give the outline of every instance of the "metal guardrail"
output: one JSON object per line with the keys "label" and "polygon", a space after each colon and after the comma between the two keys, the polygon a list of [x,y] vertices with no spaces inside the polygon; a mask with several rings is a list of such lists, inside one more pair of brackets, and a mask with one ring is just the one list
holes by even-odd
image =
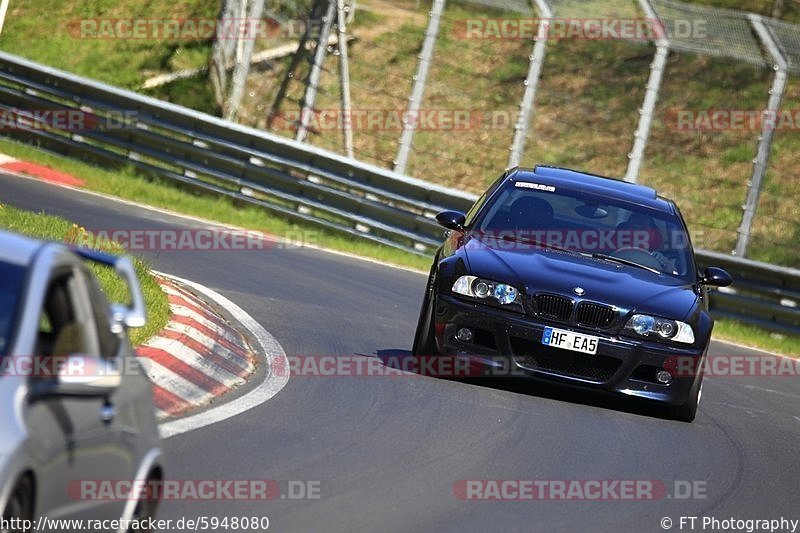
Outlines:
{"label": "metal guardrail", "polygon": [[402,175],[281,137],[74,75],[0,52],[0,110],[80,109],[92,113],[100,119],[120,121],[116,128],[87,128],[80,132],[43,129],[6,132],[14,137],[56,152],[110,166],[132,166],[144,173],[171,181],[194,190],[227,196],[240,202],[258,205],[286,217],[422,254],[430,253],[440,240],[441,230],[432,218],[444,208],[467,208],[474,200],[473,196]]}
{"label": "metal guardrail", "polygon": [[[476,196],[422,181],[311,146],[51,68],[0,51],[0,110],[80,109],[101,118],[123,122],[119,128],[88,128],[79,132],[48,128],[6,131],[8,135],[58,153],[114,167],[130,166],[145,174],[173,182],[192,191],[226,196],[240,203],[256,205],[287,218],[424,255],[431,255],[442,239],[442,229],[435,223],[434,214],[446,209],[468,210]],[[800,271],[701,250],[696,252],[699,266],[723,266],[736,280],[733,288],[714,292],[710,300],[713,313],[778,331],[800,333]]]}
{"label": "metal guardrail", "polygon": [[800,270],[773,265],[720,253],[703,250],[696,250],[695,255],[699,267],[718,266],[727,270],[735,280],[733,286],[713,291],[710,300],[710,307],[714,316],[729,318],[775,331],[786,333],[800,334]]}

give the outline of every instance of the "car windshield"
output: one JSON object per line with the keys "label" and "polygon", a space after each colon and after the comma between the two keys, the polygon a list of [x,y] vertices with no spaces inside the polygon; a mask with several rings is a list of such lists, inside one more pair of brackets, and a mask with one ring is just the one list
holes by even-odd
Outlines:
{"label": "car windshield", "polygon": [[582,191],[512,180],[483,208],[470,229],[479,235],[504,241],[512,246],[554,248],[592,256],[598,259],[688,279],[694,275],[689,237],[679,216],[626,201],[592,194]]}
{"label": "car windshield", "polygon": [[22,288],[22,284],[25,272],[25,268],[21,266],[4,262],[0,262],[0,356],[6,355],[13,333],[13,329],[21,292]]}

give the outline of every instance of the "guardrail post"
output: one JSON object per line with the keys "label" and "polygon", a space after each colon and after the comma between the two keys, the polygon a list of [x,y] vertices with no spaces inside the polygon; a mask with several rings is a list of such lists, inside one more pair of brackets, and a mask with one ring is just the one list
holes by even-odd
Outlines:
{"label": "guardrail post", "polygon": [[525,144],[534,107],[535,97],[545,57],[546,47],[549,34],[549,24],[552,17],[552,12],[546,0],[535,0],[540,17],[536,39],[530,58],[529,68],[525,83],[525,90],[520,105],[520,109],[515,128],[515,132],[510,151],[508,167],[519,166],[524,150]]}
{"label": "guardrail post", "polygon": [[314,59],[308,79],[307,86],[303,99],[301,110],[300,122],[296,136],[296,141],[305,141],[307,134],[307,130],[310,118],[310,113],[312,113],[317,93],[322,70],[322,65],[326,56],[329,39],[332,29],[332,25],[337,3],[335,0],[329,0],[323,24],[315,50]]}
{"label": "guardrail post", "polygon": [[394,171],[402,174],[406,173],[406,168],[418,120],[418,114],[423,98],[428,75],[435,46],[439,31],[440,21],[445,5],[445,0],[434,0],[419,60],[417,73],[414,77],[414,84],[409,101],[409,108],[403,119],[403,129],[399,143],[397,155],[394,164]]}
{"label": "guardrail post", "polygon": [[763,181],[767,169],[774,132],[786,84],[788,64],[779,49],[773,37],[764,24],[762,19],[759,15],[750,14],[749,19],[755,32],[770,54],[775,63],[775,76],[769,92],[769,97],[767,108],[763,113],[762,127],[752,174],[745,203],[743,207],[743,216],[738,232],[737,244],[734,252],[737,256],[746,257],[753,221],[757,207]]}
{"label": "guardrail post", "polygon": [[646,15],[654,24],[655,31],[662,33],[655,39],[656,51],[651,65],[644,98],[636,131],[634,133],[634,143],[631,151],[628,156],[629,160],[625,178],[627,182],[636,183],[644,155],[660,90],[669,50],[669,43],[666,33],[665,27],[650,4],[649,0],[639,0],[640,6]]}

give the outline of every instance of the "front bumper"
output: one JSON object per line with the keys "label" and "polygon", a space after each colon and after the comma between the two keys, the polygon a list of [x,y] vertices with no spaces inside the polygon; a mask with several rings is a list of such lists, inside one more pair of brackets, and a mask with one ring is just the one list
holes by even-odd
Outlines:
{"label": "front bumper", "polygon": [[[645,340],[636,339],[579,327],[541,321],[537,318],[441,294],[437,296],[434,316],[436,344],[439,353],[469,360],[470,375],[489,377],[509,376],[552,382],[677,405],[685,402],[696,380],[703,379],[694,372],[674,372],[676,360],[681,362],[680,368],[699,368],[705,351],[701,348],[683,348]],[[555,327],[599,337],[597,354],[591,355],[555,348],[541,344],[544,327]],[[672,368],[673,380],[668,385],[658,383],[655,378],[656,371]],[[459,342],[455,335],[458,329],[467,327],[475,333],[472,343]]]}

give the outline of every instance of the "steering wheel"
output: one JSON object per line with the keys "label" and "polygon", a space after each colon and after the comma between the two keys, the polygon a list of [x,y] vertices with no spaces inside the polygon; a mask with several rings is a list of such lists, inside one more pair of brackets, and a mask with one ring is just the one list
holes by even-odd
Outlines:
{"label": "steering wheel", "polygon": [[635,262],[658,270],[662,272],[672,272],[673,269],[667,263],[667,259],[662,254],[637,247],[624,247],[616,249],[610,255]]}

